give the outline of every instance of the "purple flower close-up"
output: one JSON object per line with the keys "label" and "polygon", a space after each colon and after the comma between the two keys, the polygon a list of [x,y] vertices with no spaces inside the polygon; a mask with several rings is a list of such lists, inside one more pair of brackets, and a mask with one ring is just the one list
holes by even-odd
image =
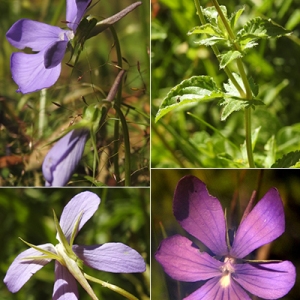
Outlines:
{"label": "purple flower close-up", "polygon": [[[100,199],[96,194],[87,191],[76,195],[69,202],[64,208],[59,223],[67,242],[71,244],[72,250],[77,258],[73,262],[77,261],[78,259],[82,260],[83,264],[98,270],[115,273],[139,273],[145,271],[146,265],[143,258],[137,251],[122,243],[107,243],[100,245],[87,246],[83,245],[72,245],[72,241],[75,227],[75,235],[80,231],[83,226],[95,213],[100,203]],[[33,248],[24,251],[17,256],[10,266],[3,281],[9,290],[14,293],[19,291],[30,278],[34,274],[51,261],[45,254]],[[63,251],[59,234],[57,234],[57,239],[60,243],[55,246],[49,243],[37,246],[41,249],[48,251],[54,255],[60,257],[61,261],[55,260],[55,280],[52,299],[68,300],[79,298],[76,280],[70,270],[69,263],[59,254]]]}
{"label": "purple flower close-up", "polygon": [[89,135],[89,130],[86,128],[82,128],[80,129],[75,129],[71,131],[61,138],[50,150],[45,157],[42,167],[43,174],[46,181],[46,186],[65,186],[71,177],[75,170],[82,156],[84,150],[85,144]]}
{"label": "purple flower close-up", "polygon": [[79,23],[91,1],[92,0],[67,0],[66,15],[66,24],[70,30],[64,30],[59,27],[50,25],[27,19],[21,19],[13,24],[6,34],[7,39],[11,45],[19,49],[29,48],[38,53],[29,54],[18,52],[11,55],[11,70],[13,79],[18,86],[17,92],[21,92],[24,94],[40,90],[52,86],[57,80],[61,71],[61,62],[63,58],[69,41],[74,38]]}
{"label": "purple flower close-up", "polygon": [[283,204],[277,189],[271,188],[250,212],[244,216],[234,236],[234,240],[230,243],[227,233],[226,222],[222,207],[218,199],[209,194],[205,184],[195,176],[185,176],[179,182],[176,188],[173,201],[173,213],[178,222],[186,231],[204,244],[212,253],[203,252],[189,239],[180,235],[176,235],[163,240],[155,254],[155,258],[162,266],[165,272],[172,278],[179,281],[189,282],[206,281],[202,286],[183,299],[189,300],[212,299],[224,300],[251,299],[249,293],[265,299],[277,299],[286,295],[295,284],[296,274],[294,265],[289,261],[251,261],[244,258],[257,248],[271,242],[282,234],[285,229],[285,222]]}

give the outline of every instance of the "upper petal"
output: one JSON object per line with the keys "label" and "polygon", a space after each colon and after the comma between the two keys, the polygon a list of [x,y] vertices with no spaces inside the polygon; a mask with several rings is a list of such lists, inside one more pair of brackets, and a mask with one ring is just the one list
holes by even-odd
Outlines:
{"label": "upper petal", "polygon": [[[4,279],[4,282],[9,290],[14,293],[18,291],[31,277],[34,274],[44,266],[52,260],[43,258],[44,254],[37,250],[30,248],[20,253],[15,259],[10,266],[8,270]],[[51,252],[56,253],[55,247],[51,244],[45,244],[37,246],[43,249]],[[33,256],[40,256],[42,259],[24,259],[24,258]]]}
{"label": "upper petal", "polygon": [[74,31],[75,32],[79,24],[79,23],[83,16],[87,8],[91,2],[91,0],[67,0],[66,16],[66,20],[68,23],[68,27]]}
{"label": "upper petal", "polygon": [[85,128],[77,129],[71,131],[61,138],[50,150],[45,157],[42,167],[43,174],[46,180],[46,185],[53,186],[64,186],[69,180],[76,168],[82,156],[84,150],[85,144],[89,134],[89,130]]}
{"label": "upper petal", "polygon": [[36,54],[13,53],[11,57],[11,68],[12,76],[14,80],[17,84],[19,88],[17,91],[24,94],[40,90],[52,86],[57,80],[60,74],[61,70],[61,66],[60,64],[55,67],[51,69],[46,69],[44,63],[44,52],[42,51]]}
{"label": "upper petal", "polygon": [[201,252],[197,247],[194,247],[192,242],[188,239],[180,235],[176,235],[163,240],[155,254],[155,258],[162,266],[165,272],[174,279],[182,281],[193,282],[201,280],[206,280],[213,277],[221,275],[220,267],[224,264],[215,259],[205,252]]}
{"label": "upper petal", "polygon": [[58,40],[60,35],[66,31],[58,27],[46,24],[39,22],[26,19],[20,19],[12,25],[6,34],[6,37],[10,44],[19,49],[25,49],[23,48],[28,47],[35,51],[41,51],[49,45]]}
{"label": "upper petal", "polygon": [[[64,234],[69,242],[73,229],[76,222],[81,215],[77,233],[82,227],[94,214],[98,208],[100,202],[100,198],[95,194],[86,190],[85,192],[80,193],[73,197],[64,208],[60,220],[60,225]],[[59,241],[59,237],[57,233],[57,238]]]}
{"label": "upper petal", "polygon": [[210,195],[209,194],[204,183],[194,176],[185,176],[178,183],[175,191],[173,203],[173,211],[177,220],[185,230],[201,241],[203,243],[215,254],[219,255],[223,255],[227,253],[225,219],[221,204],[218,199]]}
{"label": "upper petal", "polygon": [[210,299],[227,300],[252,300],[243,289],[237,284],[232,280],[229,285],[225,288],[221,286],[220,281],[220,277],[216,277],[211,279],[205,283],[202,287],[198,289],[183,300],[206,300]]}
{"label": "upper petal", "polygon": [[52,298],[52,300],[75,300],[79,299],[77,284],[76,280],[68,270],[67,268],[61,265],[56,261],[55,264],[55,280]]}
{"label": "upper petal", "polygon": [[61,40],[63,41],[59,41],[55,42],[51,45],[45,50],[44,60],[44,64],[46,69],[50,69],[57,66],[59,64],[60,64],[63,58],[67,47],[68,41],[66,40]]}
{"label": "upper petal", "polygon": [[259,264],[255,263],[250,264],[248,263],[235,265],[235,273],[233,273],[234,280],[238,282],[244,289],[257,296],[266,299],[277,299],[282,297],[288,293],[295,283],[296,277],[295,267],[290,261],[284,261],[279,263],[263,263]]}
{"label": "upper petal", "polygon": [[102,245],[86,246],[77,245],[73,245],[73,251],[86,265],[95,269],[104,271],[108,272],[119,273],[129,273],[144,272],[146,269],[146,265],[144,260],[142,256],[135,250],[124,244],[120,243],[106,243]]}
{"label": "upper petal", "polygon": [[244,257],[254,250],[263,245],[272,241],[278,237],[284,232],[285,224],[283,204],[277,189],[271,188],[264,196],[241,223],[236,233],[230,253],[233,257],[240,258]]}

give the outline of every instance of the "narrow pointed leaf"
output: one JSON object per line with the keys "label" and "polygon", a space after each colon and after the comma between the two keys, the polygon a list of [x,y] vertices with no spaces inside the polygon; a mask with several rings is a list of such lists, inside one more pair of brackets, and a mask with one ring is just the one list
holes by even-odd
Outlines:
{"label": "narrow pointed leaf", "polygon": [[164,98],[159,110],[156,115],[155,122],[156,122],[163,116],[167,113],[179,107],[183,107],[187,104],[194,104],[198,103],[212,100],[223,96],[223,92],[219,89],[214,81],[211,77],[207,76],[194,76],[190,78],[183,81],[179,84],[170,90],[166,97]]}
{"label": "narrow pointed leaf", "polygon": [[237,23],[245,8],[244,5],[243,7],[232,14],[230,18],[231,28],[234,28],[235,27]]}

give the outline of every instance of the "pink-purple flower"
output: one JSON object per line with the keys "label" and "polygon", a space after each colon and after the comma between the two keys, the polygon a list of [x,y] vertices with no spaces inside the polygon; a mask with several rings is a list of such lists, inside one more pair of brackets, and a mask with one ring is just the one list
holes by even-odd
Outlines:
{"label": "pink-purple flower", "polygon": [[21,19],[14,23],[5,35],[10,44],[19,49],[29,48],[38,53],[29,54],[18,52],[11,55],[11,67],[12,77],[19,87],[17,91],[24,94],[40,90],[52,86],[57,80],[61,71],[61,62],[63,58],[69,41],[73,39],[80,21],[84,14],[91,0],[67,0],[66,19],[69,30],[64,30],[58,27],[27,19]]}
{"label": "pink-purple flower", "polygon": [[[83,245],[73,245],[74,238],[83,226],[92,216],[96,211],[100,203],[100,199],[96,194],[87,191],[79,194],[72,198],[63,210],[59,223],[62,233],[60,234],[58,229],[57,239],[59,243],[55,246],[49,243],[40,245],[24,251],[17,256],[9,268],[5,277],[4,282],[9,290],[14,293],[19,291],[22,287],[31,277],[34,274],[53,259],[55,259],[55,281],[52,299],[68,300],[79,299],[76,280],[83,278],[80,283],[85,280],[81,268],[82,263],[92,268],[103,271],[117,273],[129,273],[144,272],[146,267],[145,263],[142,257],[138,252],[126,245],[121,243],[107,243],[100,245],[87,246]],[[88,292],[89,287],[83,286]],[[98,299],[95,295],[92,299]]]}
{"label": "pink-purple flower", "polygon": [[244,216],[234,236],[233,242],[229,241],[224,214],[219,200],[209,194],[204,183],[194,176],[185,176],[179,182],[174,193],[173,208],[174,216],[183,228],[190,234],[207,246],[213,254],[212,256],[205,252],[201,252],[195,244],[187,238],[180,235],[169,237],[162,241],[155,255],[156,260],[161,264],[165,272],[174,279],[187,282],[206,281],[203,285],[184,299],[188,300],[213,299],[224,300],[241,299],[245,300],[250,299],[249,293],[265,299],[278,299],[287,294],[294,285],[296,277],[295,266],[289,261],[251,261],[244,258],[254,250],[265,244],[271,242],[282,234],[285,229],[285,224],[283,204],[278,191],[274,188],[270,189],[265,195],[248,214]]}
{"label": "pink-purple flower", "polygon": [[46,186],[65,186],[71,177],[75,170],[82,156],[84,150],[85,144],[89,135],[89,129],[85,128],[81,128],[79,129],[75,129],[71,131],[61,138],[49,151],[45,157],[42,167],[43,174],[46,181]]}

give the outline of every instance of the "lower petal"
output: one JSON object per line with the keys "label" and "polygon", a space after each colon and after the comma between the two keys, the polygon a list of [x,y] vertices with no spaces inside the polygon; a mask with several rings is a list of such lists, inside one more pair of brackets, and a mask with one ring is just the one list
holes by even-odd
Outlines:
{"label": "lower petal", "polygon": [[249,264],[251,263],[239,264],[235,265],[235,270],[234,277],[235,281],[239,283],[243,288],[253,294],[265,299],[277,299],[282,297],[287,294],[294,285],[295,284],[296,274],[294,265],[288,261],[282,261],[284,262],[275,263]]}
{"label": "lower petal", "polygon": [[44,59],[44,65],[46,69],[51,69],[55,67],[59,64],[60,64],[65,54],[66,48],[67,48],[68,40],[64,40],[62,41],[57,41],[51,45],[45,50]]}
{"label": "lower petal", "polygon": [[[25,283],[31,278],[31,276],[41,269],[44,266],[52,260],[43,258],[44,254],[37,250],[31,248],[24,251],[18,255],[10,266],[8,270],[4,279],[4,282],[9,290],[14,293],[20,290]],[[51,244],[45,244],[37,246],[38,247],[51,252],[56,253],[55,247]],[[30,257],[34,257],[40,256],[40,259],[24,259]]]}
{"label": "lower petal", "polygon": [[197,247],[194,247],[192,242],[188,239],[180,235],[176,235],[162,241],[155,255],[155,259],[161,264],[167,274],[176,280],[191,282],[202,280],[206,280],[213,277],[221,275],[220,267],[224,264],[223,263],[215,259],[205,252],[201,252]]}
{"label": "lower petal", "polygon": [[77,287],[77,283],[75,279],[68,270],[67,268],[61,265],[56,260],[55,265],[55,280],[53,293],[52,298],[52,300],[75,300],[79,299],[78,289]]}
{"label": "lower petal", "polygon": [[44,63],[44,51],[34,54],[27,54],[19,52],[12,54],[11,59],[11,68],[12,76],[14,80],[19,87],[18,92],[22,92],[24,94],[40,90],[52,86],[57,80],[60,74],[61,70],[61,64],[59,64],[55,67],[51,69],[46,69]]}
{"label": "lower petal", "polygon": [[247,300],[251,300],[251,299],[243,289],[237,284],[236,284],[232,279],[230,283],[226,288],[222,287],[220,283],[221,277],[218,277],[211,279],[205,283],[202,287],[198,289],[194,292],[185,298],[183,299],[186,300],[203,300],[211,299],[226,300],[237,300],[235,299],[242,300],[240,299]]}
{"label": "lower petal", "polygon": [[98,270],[115,273],[135,273],[144,272],[146,269],[146,265],[142,256],[135,250],[124,244],[120,243],[106,243],[102,245],[88,246],[74,245],[73,248],[74,253],[88,266]]}

